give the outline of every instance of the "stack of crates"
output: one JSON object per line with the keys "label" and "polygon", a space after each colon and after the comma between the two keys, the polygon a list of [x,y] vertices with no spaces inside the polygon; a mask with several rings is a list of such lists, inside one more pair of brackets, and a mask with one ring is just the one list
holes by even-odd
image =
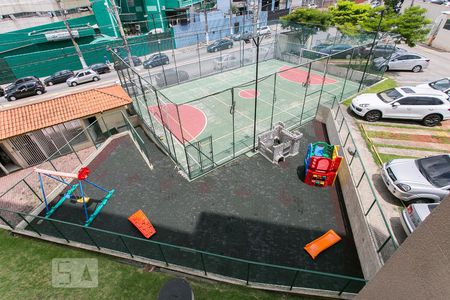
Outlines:
{"label": "stack of crates", "polygon": [[305,178],[304,182],[309,185],[322,187],[334,185],[333,184],[336,178],[339,167],[342,160],[342,157],[338,155],[339,146],[335,145],[330,145],[324,142],[309,143],[305,161]]}

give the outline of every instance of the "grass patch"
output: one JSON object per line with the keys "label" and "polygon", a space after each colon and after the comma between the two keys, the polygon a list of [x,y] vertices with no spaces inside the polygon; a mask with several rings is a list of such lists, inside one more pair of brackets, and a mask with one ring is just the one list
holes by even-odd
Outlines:
{"label": "grass patch", "polygon": [[379,153],[379,155],[383,163],[395,159],[404,158],[408,158],[415,159],[418,157],[403,156],[399,155],[387,154]]}
{"label": "grass patch", "polygon": [[417,129],[433,131],[444,132],[450,132],[450,129],[446,129],[433,127],[415,126],[411,125],[405,125],[393,124],[391,123],[387,124],[371,122],[371,123],[367,125],[373,126],[384,127],[389,127],[406,129],[410,129],[417,130]]}
{"label": "grass patch", "polygon": [[417,150],[423,151],[438,152],[442,152],[441,150],[435,149],[426,148],[416,147],[405,146],[399,145],[381,144],[373,144],[377,147],[381,147],[392,148],[400,149]]}
{"label": "grass patch", "polygon": [[[393,79],[387,78],[381,82],[376,84],[369,88],[362,91],[364,92],[361,93],[376,93],[392,88],[397,86],[397,84]],[[341,103],[345,105],[345,106],[349,106],[354,97],[347,99]]]}
{"label": "grass patch", "polygon": [[450,137],[446,136],[428,135],[416,135],[412,134],[398,133],[382,131],[369,131],[367,133],[370,138],[379,138],[399,140],[406,140],[411,141],[426,142],[442,144],[450,144]]}
{"label": "grass patch", "polygon": [[[157,299],[158,293],[163,284],[175,276],[156,271],[150,273],[143,270],[143,268],[121,263],[114,259],[106,256],[91,252],[67,247],[20,236],[11,236],[6,230],[0,230],[0,243],[1,247],[0,266],[0,298],[5,299]],[[99,284],[97,288],[52,288],[51,263],[53,258],[94,258],[98,259],[99,272],[98,277]],[[220,300],[229,299],[260,299],[264,300],[279,299],[292,300],[297,299],[311,300],[320,298],[295,296],[283,293],[267,292],[244,287],[187,278],[194,291],[195,299],[216,299]]]}

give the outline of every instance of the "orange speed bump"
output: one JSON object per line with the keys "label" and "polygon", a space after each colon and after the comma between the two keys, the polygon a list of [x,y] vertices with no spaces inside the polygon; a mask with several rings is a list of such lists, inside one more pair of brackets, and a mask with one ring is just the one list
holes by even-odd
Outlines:
{"label": "orange speed bump", "polygon": [[144,235],[147,239],[149,238],[157,232],[142,210],[138,210],[132,215],[127,219],[142,233],[143,237]]}
{"label": "orange speed bump", "polygon": [[322,252],[335,244],[341,240],[341,237],[332,230],[327,231],[325,234],[311,242],[307,244],[304,248],[313,259],[314,259]]}

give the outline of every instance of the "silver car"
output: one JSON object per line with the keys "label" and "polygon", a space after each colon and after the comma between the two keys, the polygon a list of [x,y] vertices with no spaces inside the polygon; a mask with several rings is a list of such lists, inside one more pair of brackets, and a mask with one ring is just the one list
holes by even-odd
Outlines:
{"label": "silver car", "polygon": [[383,72],[393,70],[403,70],[408,71],[419,72],[428,67],[430,59],[424,57],[420,55],[412,53],[395,53],[388,59],[384,59],[386,58],[381,57],[374,59],[373,63],[375,68]]}
{"label": "silver car", "polygon": [[430,204],[413,204],[409,205],[402,211],[401,216],[401,223],[408,236],[429,216],[433,209],[434,209],[440,204],[436,203],[432,203]]}
{"label": "silver car", "polygon": [[66,82],[69,86],[73,87],[83,83],[89,82],[96,81],[100,80],[100,75],[96,72],[91,69],[86,69],[76,73],[74,76],[66,80]]}
{"label": "silver car", "polygon": [[390,192],[399,199],[408,202],[423,203],[440,202],[450,194],[450,154],[439,155],[418,159],[395,159],[387,163],[383,164],[381,172],[383,181]]}
{"label": "silver car", "polygon": [[450,97],[450,77],[446,77],[438,80],[423,84],[417,85],[418,88],[430,88],[432,89],[441,91],[449,95]]}

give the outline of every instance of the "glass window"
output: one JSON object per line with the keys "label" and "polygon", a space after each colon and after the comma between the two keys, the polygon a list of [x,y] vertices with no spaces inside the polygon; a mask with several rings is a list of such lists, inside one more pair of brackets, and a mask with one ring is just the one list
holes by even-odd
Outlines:
{"label": "glass window", "polygon": [[417,99],[414,97],[408,97],[403,99],[402,99],[397,102],[401,105],[418,105],[417,103]]}
{"label": "glass window", "polygon": [[439,155],[437,156],[433,156],[420,159],[416,160],[416,164],[419,170],[424,177],[432,184],[438,187],[444,187],[449,185],[450,181],[450,155]]}
{"label": "glass window", "polygon": [[450,89],[450,79],[446,78],[440,80],[438,80],[429,84],[432,88],[442,91],[444,91],[448,89]]}
{"label": "glass window", "polygon": [[398,91],[395,89],[390,89],[385,91],[377,94],[378,96],[383,102],[388,103],[398,99],[402,97],[402,94]]}

